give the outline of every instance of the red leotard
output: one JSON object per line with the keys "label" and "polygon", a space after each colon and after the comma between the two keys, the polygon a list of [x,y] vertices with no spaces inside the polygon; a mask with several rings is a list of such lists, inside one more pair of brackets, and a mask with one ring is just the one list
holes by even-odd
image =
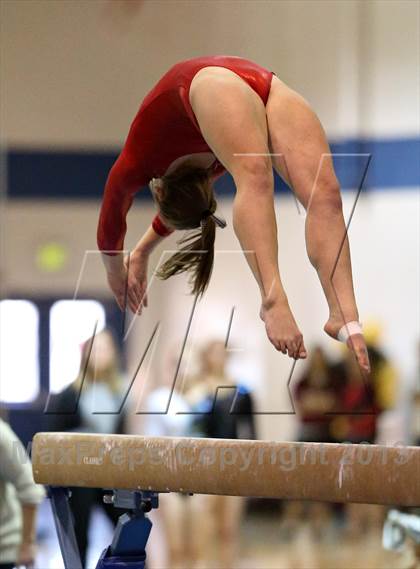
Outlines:
{"label": "red leotard", "polygon": [[126,230],[126,215],[132,203],[134,195],[140,188],[147,185],[152,178],[163,176],[171,163],[178,158],[186,155],[211,151],[203,137],[189,101],[189,89],[193,78],[200,69],[210,66],[224,67],[233,71],[250,85],[266,105],[271,85],[272,72],[248,60],[231,56],[212,56],[195,58],[178,63],[167,72],[145,98],[132,124],[122,152],[110,171],[105,188],[97,234],[98,246],[101,251],[117,251],[122,249]]}

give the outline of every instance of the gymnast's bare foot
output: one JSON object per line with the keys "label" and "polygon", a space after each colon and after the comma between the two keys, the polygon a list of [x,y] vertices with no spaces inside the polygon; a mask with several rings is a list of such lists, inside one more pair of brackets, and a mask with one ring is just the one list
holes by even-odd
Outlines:
{"label": "gymnast's bare foot", "polygon": [[289,356],[295,359],[303,359],[307,357],[307,352],[304,344],[303,337],[296,323],[292,313],[287,303],[275,302],[261,305],[260,316],[265,324],[267,336],[276,349]]}
{"label": "gymnast's bare foot", "polygon": [[[361,369],[366,373],[370,373],[370,363],[366,343],[363,334],[353,334],[347,339],[346,344],[349,349],[354,352],[356,358]],[[331,315],[324,327],[324,331],[331,337],[337,340],[338,333],[344,324],[342,317],[336,317]]]}

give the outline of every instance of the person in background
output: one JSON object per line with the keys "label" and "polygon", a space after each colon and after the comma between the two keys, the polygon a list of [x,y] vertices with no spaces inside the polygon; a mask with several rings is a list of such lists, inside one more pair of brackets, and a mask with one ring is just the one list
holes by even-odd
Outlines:
{"label": "person in background", "polygon": [[322,347],[315,345],[305,370],[297,382],[293,393],[299,425],[299,431],[298,440],[304,442],[321,442],[326,443],[331,442],[330,431],[331,414],[335,409],[338,395],[337,384],[333,370]]}
{"label": "person in background", "polygon": [[410,444],[420,446],[420,387],[419,383],[420,373],[420,340],[417,345],[417,368],[415,376],[415,386],[413,392],[412,390],[410,405],[411,406],[409,434]]}
{"label": "person in background", "polygon": [[383,412],[394,408],[397,400],[399,382],[398,373],[392,361],[387,356],[382,346],[383,326],[378,322],[371,320],[365,323],[364,328],[364,332],[369,358],[372,359],[371,365],[372,373],[371,381],[372,381],[376,400],[379,407]]}
{"label": "person in background", "polygon": [[411,435],[411,444],[416,446],[420,446],[420,390],[419,388],[413,393],[412,400],[412,412]]}
{"label": "person in background", "polygon": [[[256,439],[256,432],[254,418],[254,402],[252,394],[246,386],[238,383],[227,373],[228,355],[224,342],[217,340],[210,340],[202,349],[200,355],[200,368],[198,376],[191,382],[191,386],[185,392],[185,396],[195,415],[195,419],[192,425],[193,436],[233,439]],[[243,498],[228,496],[206,496],[203,503],[204,508],[196,522],[201,524],[202,559],[209,558],[210,549],[218,554],[218,567],[229,568],[234,567],[237,555],[240,525],[245,503]],[[208,524],[203,525],[202,519],[207,519]]]}
{"label": "person in background", "polygon": [[186,392],[186,398],[195,413],[195,419],[192,426],[193,431],[199,435],[212,438],[255,439],[256,435],[254,416],[254,402],[252,394],[248,387],[235,381],[227,372],[227,367],[229,355],[223,341],[217,340],[210,340],[203,348],[200,353],[200,364],[198,376],[192,380]]}
{"label": "person in background", "polygon": [[397,372],[393,364],[386,356],[380,345],[382,329],[378,323],[372,321],[367,323],[364,328],[364,333],[371,365],[371,375],[364,374],[355,359],[343,352],[343,360],[337,365],[337,374],[341,376],[339,401],[337,409],[338,413],[331,424],[331,439],[336,442],[366,443],[375,444],[377,435],[378,423],[381,414],[394,406],[396,401],[398,380]]}
{"label": "person in background", "polygon": [[16,566],[32,567],[34,563],[36,551],[36,541],[35,536],[37,508],[45,496],[44,488],[34,483],[30,461],[21,442],[6,422],[0,417],[0,555],[0,569],[12,569]]}
{"label": "person in background", "polygon": [[[125,415],[120,409],[127,389],[120,370],[119,354],[112,333],[108,330],[104,330],[88,341],[82,347],[82,351],[79,375],[73,383],[58,394],[51,397],[46,409],[47,426],[50,431],[63,431],[120,434],[125,432]],[[101,490],[85,488],[72,488],[70,503],[75,521],[75,531],[83,566],[86,567],[89,522],[94,507],[100,505],[114,526],[122,512],[110,504],[104,504]]]}
{"label": "person in background", "polygon": [[[377,324],[372,322],[365,325],[365,335],[371,366],[371,375],[363,373],[355,358],[346,353],[342,362],[343,381],[340,392],[340,401],[337,408],[338,412],[331,424],[331,438],[337,442],[361,443],[374,444],[377,438],[379,418],[382,414],[393,407],[396,401],[397,373],[395,368],[385,355],[380,346],[381,327]],[[384,509],[379,506],[352,504],[348,504],[346,508],[347,521],[345,535],[350,539],[357,539],[368,530],[375,530],[379,532],[383,524]]]}
{"label": "person in background", "polygon": [[[196,520],[199,515],[203,496],[196,495],[193,499],[188,495],[177,493],[161,493],[159,499],[160,504],[158,510],[152,510],[149,515],[154,527],[148,542],[148,565],[151,569],[195,567],[199,556],[200,526],[193,523],[189,524],[188,520]],[[143,427],[141,433],[148,436],[189,436],[191,432],[191,409],[184,396],[181,388],[184,375],[184,359],[179,363],[181,355],[181,346],[173,346],[168,351],[162,362],[162,367],[158,373],[158,385],[147,395]]]}
{"label": "person in background", "polygon": [[[248,389],[235,383],[228,375],[226,369],[228,356],[223,342],[211,341],[206,344],[199,354],[199,371],[196,376],[185,378],[182,363],[174,386],[174,376],[179,362],[180,352],[172,350],[162,370],[162,383],[148,396],[144,433],[148,435],[183,436],[194,436],[222,438],[256,438],[253,414],[253,398]],[[160,495],[161,509],[153,514],[166,543],[166,563],[162,561],[162,551],[158,551],[156,542],[149,551],[153,554],[149,559],[150,567],[191,568],[207,566],[210,562],[210,544],[214,544],[212,550],[218,552],[219,560],[218,567],[229,568],[234,566],[241,517],[244,501],[237,497],[196,495],[192,498],[185,494],[170,493]],[[162,414],[170,399],[168,413]]]}
{"label": "person in background", "polygon": [[[293,390],[293,398],[299,423],[298,440],[304,442],[331,443],[330,430],[330,425],[332,417],[331,413],[335,410],[338,396],[337,381],[331,365],[324,351],[321,346],[314,346],[311,351],[311,355],[302,374]],[[326,526],[330,518],[331,505],[320,503],[305,503],[293,501],[285,505],[281,530],[285,538],[291,538],[294,534],[296,529],[304,514],[313,521],[312,528],[319,538],[325,531]]]}
{"label": "person in background", "polygon": [[181,389],[184,372],[183,358],[179,366],[179,360],[181,357],[181,347],[173,346],[168,352],[162,363],[158,385],[148,394],[146,402],[146,412],[144,417],[143,430],[143,434],[151,436],[187,436],[191,431],[191,422],[190,407],[186,401]]}

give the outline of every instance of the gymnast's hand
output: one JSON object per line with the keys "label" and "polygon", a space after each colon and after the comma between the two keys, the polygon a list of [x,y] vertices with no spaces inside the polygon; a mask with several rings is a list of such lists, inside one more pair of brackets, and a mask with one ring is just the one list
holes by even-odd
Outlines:
{"label": "gymnast's hand", "polygon": [[124,257],[117,255],[111,257],[107,256],[103,256],[107,272],[107,277],[108,283],[121,310],[125,310],[127,304],[132,312],[140,314],[143,306],[147,306],[147,270],[149,254],[145,252],[140,248],[136,248],[130,254]]}
{"label": "gymnast's hand", "polygon": [[124,258],[124,265],[127,277],[127,303],[133,313],[141,314],[142,308],[148,306],[147,291],[147,277],[149,254],[140,247],[136,247],[131,253]]}
{"label": "gymnast's hand", "polygon": [[276,349],[294,359],[303,359],[307,357],[307,352],[304,344],[303,337],[298,328],[292,313],[287,303],[278,302],[274,302],[269,304],[267,303],[262,305],[260,315],[265,324],[267,336]]}

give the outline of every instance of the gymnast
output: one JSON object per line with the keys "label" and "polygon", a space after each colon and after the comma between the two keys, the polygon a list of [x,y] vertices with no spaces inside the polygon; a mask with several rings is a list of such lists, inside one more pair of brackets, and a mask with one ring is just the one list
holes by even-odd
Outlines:
{"label": "gymnast", "polygon": [[[146,96],[132,124],[123,149],[108,175],[98,226],[98,248],[102,251],[109,284],[121,309],[127,304],[138,315],[147,304],[147,270],[150,253],[164,238],[175,230],[192,230],[179,242],[182,248],[163,264],[157,274],[164,279],[185,271],[190,274],[193,294],[204,294],[212,272],[216,226],[225,227],[225,222],[215,214],[217,205],[213,189],[214,180],[227,171],[232,175],[236,189],[233,211],[233,227],[260,290],[261,298],[260,316],[264,322],[268,337],[275,348],[295,359],[306,358],[307,353],[301,332],[290,309],[279,271],[277,233],[274,200],[273,167],[293,191],[306,210],[305,236],[308,256],[318,275],[329,307],[329,317],[323,329],[330,337],[346,342],[354,353],[362,370],[369,373],[370,367],[354,293],[349,245],[342,210],[340,190],[325,134],[320,121],[304,99],[280,80],[274,73],[246,59],[229,56],[192,58],[174,65]],[[126,224],[126,216],[136,192],[149,183],[158,211],[151,224],[128,257],[122,255]],[[338,256],[333,285],[330,277]],[[339,256],[344,235],[345,240]]]}

